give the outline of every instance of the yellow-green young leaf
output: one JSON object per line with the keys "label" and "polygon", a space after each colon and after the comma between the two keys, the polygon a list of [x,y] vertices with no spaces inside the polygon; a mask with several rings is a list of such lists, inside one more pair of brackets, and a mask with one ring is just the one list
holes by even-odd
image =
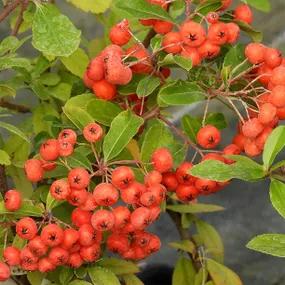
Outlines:
{"label": "yellow-green young leaf", "polygon": [[[221,0],[210,0],[212,1],[207,1],[201,2],[201,4],[197,6],[196,11],[198,13],[201,15],[206,15],[210,12],[219,10],[220,9],[222,4],[221,5]],[[207,3],[204,3],[205,2]]]}
{"label": "yellow-green young leaf", "polygon": [[75,0],[66,0],[71,3],[76,7],[84,11],[85,12],[91,12],[96,14],[103,13],[111,6],[112,0],[103,0],[105,1],[99,0],[79,0],[81,1]]}
{"label": "yellow-green young leaf", "polygon": [[144,284],[136,275],[132,274],[127,274],[129,275],[123,275],[122,277],[123,281],[124,279],[125,285],[144,285]]}
{"label": "yellow-green young leaf", "polygon": [[83,280],[75,279],[77,280],[74,280],[67,285],[93,285],[91,283]]}
{"label": "yellow-green young leaf", "polygon": [[242,282],[238,275],[235,273],[230,269],[223,265],[218,263],[214,260],[208,259],[207,262],[207,269],[211,277],[214,284],[215,285],[242,285]]}
{"label": "yellow-green young leaf", "polygon": [[10,165],[11,163],[10,156],[5,151],[0,149],[0,165]]}
{"label": "yellow-green young leaf", "polygon": [[132,274],[140,272],[138,267],[135,263],[121,259],[113,258],[104,258],[97,263],[97,264],[102,267],[106,268],[113,272],[113,273],[117,275]]}
{"label": "yellow-green young leaf", "polygon": [[191,140],[195,142],[197,134],[201,127],[201,120],[198,119],[189,115],[186,115],[182,117],[181,124],[184,131],[188,136]]}
{"label": "yellow-green young leaf", "polygon": [[208,204],[202,204],[192,203],[194,204],[182,205],[171,205],[167,206],[167,208],[168,210],[180,213],[189,213],[193,214],[200,213],[206,213],[220,211],[224,210],[224,208],[220,206]]}
{"label": "yellow-green young leaf", "polygon": [[15,67],[19,67],[23,68],[27,70],[29,70],[31,65],[29,60],[26,58],[4,57],[0,57],[0,71],[3,70],[13,68]]}
{"label": "yellow-green young leaf", "polygon": [[162,60],[158,62],[158,65],[161,66],[178,66],[186,70],[186,71],[190,71],[192,68],[192,63],[191,59],[180,56],[179,55],[167,54]]}
{"label": "yellow-green young leaf", "polygon": [[0,97],[6,97],[4,96],[15,97],[16,95],[16,90],[13,88],[9,86],[4,84],[0,84]]}
{"label": "yellow-green young leaf", "polygon": [[59,201],[54,199],[50,193],[49,191],[46,199],[46,206],[47,210],[51,210],[56,207],[63,203],[63,201]]}
{"label": "yellow-green young leaf", "polygon": [[266,169],[267,169],[271,166],[279,152],[284,148],[285,144],[285,126],[280,126],[276,128],[275,128],[270,135],[266,141],[263,153],[263,162]]}
{"label": "yellow-green young leaf", "polygon": [[89,61],[89,59],[87,55],[83,49],[79,48],[76,51],[69,56],[67,57],[61,57],[61,60],[64,65],[70,72],[79,77],[82,78],[85,71],[88,65]]}
{"label": "yellow-green young leaf", "polygon": [[199,86],[192,82],[182,81],[183,80],[179,80],[167,84],[162,88],[160,90],[158,94],[158,100],[159,104],[174,105],[172,106],[179,105],[186,105],[201,101],[205,99],[205,96]]}
{"label": "yellow-green young leaf", "polygon": [[54,5],[50,4],[43,4],[38,7],[37,8],[34,16],[32,28],[33,34],[33,38],[32,43],[34,47],[45,54],[49,56],[68,56],[72,54],[78,47],[80,42],[80,38],[81,32],[75,28],[71,21],[65,16],[61,14],[59,10]]}
{"label": "yellow-green young leaf", "polygon": [[145,77],[138,83],[136,93],[138,96],[139,97],[144,97],[148,96],[154,92],[156,88],[160,86],[160,79],[157,77],[148,75],[148,76]]}
{"label": "yellow-green young leaf", "polygon": [[119,115],[115,117],[111,124],[109,131],[105,137],[103,145],[104,160],[107,161],[112,159],[121,153],[121,152],[127,145],[130,141],[137,133],[141,125],[143,124],[144,120],[140,117],[133,114],[129,111],[123,111]]}
{"label": "yellow-green young leaf", "polygon": [[15,235],[12,245],[13,246],[19,249],[22,249],[26,244],[27,242],[28,241],[21,238],[17,235]]}
{"label": "yellow-green young leaf", "polygon": [[121,10],[128,13],[133,17],[145,19],[159,19],[168,21],[172,22],[174,21],[164,9],[157,5],[152,5],[146,1],[144,0],[134,0],[130,1],[120,0],[116,0],[115,2],[115,6]]}
{"label": "yellow-green young leaf", "polygon": [[116,276],[113,272],[108,269],[101,267],[98,266],[94,267],[90,267],[88,270],[89,275],[91,280],[92,280],[93,284],[100,285],[120,285],[119,279]]}
{"label": "yellow-green young leaf", "polygon": [[175,266],[172,278],[172,285],[185,285],[194,284],[196,272],[193,265],[191,260],[184,257],[180,257]]}
{"label": "yellow-green young leaf", "polygon": [[13,125],[3,122],[0,121],[0,128],[4,128],[5,129],[9,132],[18,136],[25,140],[26,142],[30,143],[30,141],[28,137],[18,128]]}
{"label": "yellow-green young leaf", "polygon": [[12,212],[7,210],[4,205],[4,201],[0,202],[0,213],[1,215],[5,214],[9,214],[19,216],[27,216],[40,217],[43,215],[44,211],[43,207],[39,205],[34,205],[26,201],[23,202],[20,209]]}
{"label": "yellow-green young leaf", "polygon": [[104,100],[96,99],[92,99],[87,106],[87,112],[92,116],[94,120],[104,125],[109,126],[110,126],[114,118],[121,112],[122,112],[122,109],[115,104],[111,102]]}
{"label": "yellow-green young leaf", "polygon": [[271,9],[271,5],[269,0],[242,0],[243,2],[248,4],[253,7],[264,12],[269,12]]}
{"label": "yellow-green young leaf", "polygon": [[72,279],[74,275],[74,270],[72,268],[68,267],[62,267],[60,270],[59,274],[59,278],[60,282],[62,285],[66,285],[70,284],[70,282]]}
{"label": "yellow-green young leaf", "polygon": [[44,278],[44,274],[38,271],[33,271],[35,272],[28,272],[27,274],[27,278],[29,281],[31,285],[38,285],[42,284],[42,282]]}
{"label": "yellow-green young leaf", "polygon": [[193,242],[189,240],[184,240],[177,242],[173,242],[169,243],[170,246],[176,249],[191,253],[192,254],[194,252],[195,248],[195,246]]}
{"label": "yellow-green young leaf", "polygon": [[283,234],[265,234],[254,237],[247,245],[247,248],[270,255],[284,258],[285,256],[285,235]]}
{"label": "yellow-green young leaf", "polygon": [[74,272],[77,278],[81,279],[85,279],[85,278],[87,274],[87,268],[82,266],[74,270]]}
{"label": "yellow-green young leaf", "polygon": [[205,284],[205,283],[208,278],[208,273],[205,267],[201,267],[195,277],[195,280],[194,285],[200,285]]}
{"label": "yellow-green young leaf", "polygon": [[223,263],[224,255],[224,248],[222,240],[219,234],[215,229],[214,227],[207,223],[201,220],[199,220],[195,221],[199,237],[199,240],[201,240],[203,244],[206,248],[207,253],[208,253],[217,261],[221,263]]}
{"label": "yellow-green young leaf", "polygon": [[283,218],[285,218],[285,184],[277,180],[273,179],[271,180],[270,189],[270,196],[271,202],[274,207]]}

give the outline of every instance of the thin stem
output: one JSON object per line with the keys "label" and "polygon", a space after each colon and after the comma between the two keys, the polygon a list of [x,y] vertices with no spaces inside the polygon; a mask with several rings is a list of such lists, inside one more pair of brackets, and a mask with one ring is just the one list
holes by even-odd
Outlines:
{"label": "thin stem", "polygon": [[4,194],[8,191],[8,186],[6,174],[5,167],[4,165],[0,165],[0,191],[3,195]]}
{"label": "thin stem", "polygon": [[31,111],[31,109],[29,107],[22,105],[15,104],[7,101],[3,99],[1,100],[0,101],[0,107],[1,107],[14,111],[21,113],[30,113]]}
{"label": "thin stem", "polygon": [[95,148],[94,144],[92,142],[91,144],[91,148],[95,157],[97,163],[100,169],[100,164],[101,166],[100,162],[99,157]]}
{"label": "thin stem", "polygon": [[240,119],[243,124],[244,122],[244,120],[242,116],[234,104],[230,98],[227,98],[228,101],[231,105],[236,113]]}
{"label": "thin stem", "polygon": [[21,9],[20,11],[17,19],[14,28],[11,33],[12,36],[16,36],[17,35],[21,25],[22,25],[23,21],[23,16],[24,12],[27,8],[28,6],[29,0],[23,0],[21,4]]}
{"label": "thin stem", "polygon": [[207,99],[204,112],[202,123],[202,126],[206,125],[205,124],[206,119],[208,111],[210,101],[211,97],[209,96]]}
{"label": "thin stem", "polygon": [[0,14],[0,22],[2,22],[5,18],[9,16],[12,11],[21,3],[21,0],[17,0],[15,1],[14,1],[8,4]]}

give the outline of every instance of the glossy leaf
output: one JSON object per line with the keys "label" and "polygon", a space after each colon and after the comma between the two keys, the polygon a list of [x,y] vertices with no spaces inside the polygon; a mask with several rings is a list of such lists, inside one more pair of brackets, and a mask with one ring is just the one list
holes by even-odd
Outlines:
{"label": "glossy leaf", "polygon": [[270,189],[270,199],[273,206],[282,217],[285,218],[285,184],[277,180],[273,179],[271,180]]}
{"label": "glossy leaf", "polygon": [[189,240],[184,240],[177,242],[173,242],[169,243],[169,247],[170,246],[173,248],[187,252],[193,254],[195,250],[195,246],[193,242]]}
{"label": "glossy leaf", "polygon": [[0,213],[1,215],[8,214],[14,215],[22,217],[27,216],[37,217],[41,217],[43,215],[44,211],[42,207],[38,205],[32,205],[31,203],[23,202],[20,209],[12,212],[6,209],[2,200],[0,203]]}
{"label": "glossy leaf", "polygon": [[261,32],[254,29],[251,26],[244,22],[240,21],[236,21],[237,25],[238,24],[242,31],[246,32],[253,40],[253,41],[257,42],[261,42],[263,38],[263,34]]}
{"label": "glossy leaf", "polygon": [[95,267],[90,267],[88,270],[89,275],[91,280],[92,280],[93,284],[100,285],[120,285],[120,283],[118,279],[115,274],[111,271],[107,269],[102,267],[97,266]]}
{"label": "glossy leaf", "polygon": [[13,125],[6,123],[2,121],[2,123],[0,120],[0,128],[3,128],[7,130],[7,131],[20,137],[27,142],[30,143],[30,141],[28,137],[18,128]]}
{"label": "glossy leaf", "polygon": [[200,129],[202,125],[200,120],[196,118],[189,115],[184,115],[181,121],[182,127],[184,131],[193,142],[196,142],[196,138],[197,134]]}
{"label": "glossy leaf", "polygon": [[206,204],[196,203],[192,203],[194,204],[176,205],[169,205],[166,207],[168,210],[180,213],[189,213],[193,214],[200,213],[207,213],[220,211],[224,210],[224,208],[220,206],[216,205]]}
{"label": "glossy leaf", "polygon": [[209,124],[214,126],[218,128],[219,129],[223,129],[227,127],[226,119],[225,118],[224,114],[220,113],[209,113],[206,118],[205,123],[205,124]]}
{"label": "glossy leaf", "polygon": [[102,267],[106,268],[113,272],[113,273],[117,275],[130,274],[138,273],[139,272],[139,268],[138,267],[135,263],[121,259],[115,258],[104,258],[98,262],[98,265]]}
{"label": "glossy leaf", "polygon": [[167,54],[162,60],[158,62],[158,65],[161,66],[172,66],[172,65],[180,67],[186,70],[186,71],[190,71],[192,68],[192,61],[188,58],[186,58],[182,56],[170,54]]}
{"label": "glossy leaf", "polygon": [[111,124],[109,131],[105,137],[103,145],[104,160],[107,161],[112,159],[117,156],[137,133],[140,127],[143,123],[143,119],[133,114],[129,111],[123,111],[119,115],[115,117]]}
{"label": "glossy leaf", "polygon": [[256,9],[260,10],[264,12],[269,12],[271,9],[271,5],[269,0],[241,0],[245,3],[255,8]]}
{"label": "glossy leaf", "polygon": [[172,284],[175,285],[186,285],[193,284],[195,279],[195,275],[196,273],[193,265],[191,260],[184,257],[180,257],[175,266],[172,278]]}
{"label": "glossy leaf", "polygon": [[144,285],[144,284],[136,275],[132,274],[127,274],[129,275],[123,275],[122,277],[125,283],[125,285]]}
{"label": "glossy leaf", "polygon": [[10,165],[11,163],[10,157],[6,151],[0,149],[0,165]]}
{"label": "glossy leaf", "polygon": [[160,86],[160,80],[158,77],[152,76],[147,76],[144,78],[138,83],[136,93],[138,97],[144,97],[148,96],[154,92],[156,88]]}
{"label": "glossy leaf", "polygon": [[91,12],[95,14],[103,13],[111,6],[112,0],[103,0],[105,1],[99,0],[91,0],[93,1],[87,0],[79,0],[81,1],[75,0],[66,0],[71,3],[78,8],[84,11],[85,12]]}

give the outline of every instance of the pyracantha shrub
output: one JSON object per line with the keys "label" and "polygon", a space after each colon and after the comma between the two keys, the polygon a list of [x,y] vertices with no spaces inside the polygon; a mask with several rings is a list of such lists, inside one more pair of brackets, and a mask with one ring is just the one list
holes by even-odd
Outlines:
{"label": "pyracantha shrub", "polygon": [[[3,195],[0,207],[1,219],[0,223],[3,252],[0,264],[0,281],[5,281],[12,275],[26,275],[31,284],[95,284],[114,285],[118,284],[135,285],[143,284],[135,275],[139,270],[140,261],[156,253],[163,246],[159,232],[154,233],[150,228],[163,213],[168,213],[178,229],[182,241],[169,244],[181,253],[173,273],[173,285],[189,284],[230,285],[242,285],[239,276],[223,265],[223,246],[218,231],[195,214],[223,210],[219,206],[200,203],[204,196],[212,195],[230,185],[233,178],[252,182],[271,177],[271,201],[280,214],[285,216],[280,200],[284,195],[284,161],[272,166],[276,156],[284,146],[285,129],[279,123],[285,119],[285,60],[279,50],[259,43],[260,33],[252,29],[253,15],[250,6],[242,2],[234,6],[231,0],[215,1],[183,0],[114,0],[107,13],[98,17],[105,26],[105,34],[100,43],[98,39],[89,44],[83,37],[80,45],[80,33],[67,18],[61,14],[54,4],[37,1],[12,1],[6,4],[3,19],[12,12],[13,37],[4,38],[0,45],[0,70],[13,69],[15,74],[1,87],[7,94],[19,86],[29,89],[38,97],[38,106],[33,109],[1,99],[0,107],[31,114],[20,129],[3,121],[0,126],[12,133],[0,153],[0,179]],[[14,36],[27,30],[32,26],[32,45],[42,54],[31,60],[18,57],[15,51],[31,37],[18,39]],[[228,107],[236,118],[236,134],[231,138],[225,137],[223,129],[227,127],[225,114],[211,111],[212,102],[220,103],[218,110]],[[283,244],[281,236],[257,237],[247,247],[278,256],[274,248],[270,251],[265,241],[270,238]],[[169,114],[174,110],[167,107],[194,104],[196,115],[183,115],[180,126]],[[96,13],[106,12],[103,4],[82,4],[71,1],[76,7]],[[238,42],[242,31],[247,32],[254,40],[244,46]],[[14,182],[16,188],[9,191],[5,170]],[[263,166],[249,157],[259,157],[263,153]],[[253,4],[258,8],[264,9],[263,4]]]}

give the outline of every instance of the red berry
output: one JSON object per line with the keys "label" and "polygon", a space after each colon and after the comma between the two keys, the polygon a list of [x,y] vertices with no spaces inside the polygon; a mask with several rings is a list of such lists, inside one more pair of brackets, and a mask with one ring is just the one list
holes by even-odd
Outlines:
{"label": "red berry", "polygon": [[117,202],[119,197],[118,191],[116,189],[112,184],[108,183],[99,183],[95,188],[93,192],[93,195],[95,198],[96,203],[100,206],[111,206]]}
{"label": "red berry", "polygon": [[227,146],[226,146],[223,151],[224,154],[227,155],[238,155],[242,152],[241,151],[240,147],[235,144],[231,144]]}
{"label": "red berry", "polygon": [[67,263],[69,256],[69,255],[68,251],[58,246],[57,247],[53,247],[50,251],[48,257],[52,264],[56,265],[57,266],[61,266]]}
{"label": "red berry", "polygon": [[93,195],[91,194],[93,193],[88,192],[87,194],[87,198],[85,202],[83,204],[79,205],[80,209],[86,211],[92,211],[96,209],[98,205],[97,204]]}
{"label": "red berry", "polygon": [[61,180],[56,180],[51,184],[50,188],[50,192],[53,198],[57,200],[63,200],[67,198],[71,191],[71,190],[67,181],[63,179],[59,179]]}
{"label": "red berry", "polygon": [[162,42],[162,47],[163,47],[165,52],[175,54],[180,52],[181,51],[181,47],[182,41],[180,33],[176,32],[170,32],[166,34],[165,35]]}
{"label": "red berry", "polygon": [[201,64],[202,59],[199,53],[197,48],[192,48],[185,46],[182,51],[181,54],[183,57],[191,59],[193,67],[197,66]]}
{"label": "red berry", "polygon": [[49,258],[45,257],[41,259],[40,259],[38,263],[38,270],[43,273],[49,272],[54,270],[56,266],[51,262]]}
{"label": "red berry", "polygon": [[56,162],[48,161],[50,162],[43,160],[41,160],[42,168],[43,170],[47,171],[51,171],[55,169],[57,165]]}
{"label": "red berry", "polygon": [[68,250],[74,246],[77,242],[79,238],[79,234],[77,230],[70,228],[68,228],[64,230],[64,237],[61,245],[62,245],[63,248]]}
{"label": "red berry", "polygon": [[194,200],[198,197],[199,193],[198,189],[196,187],[189,185],[182,185],[182,184],[177,187],[176,192],[177,198],[183,202],[189,202]]}
{"label": "red berry", "polygon": [[271,82],[274,85],[285,85],[285,66],[280,66],[276,68],[275,68],[272,73]]}
{"label": "red berry", "polygon": [[166,172],[172,169],[173,165],[173,160],[172,155],[168,149],[166,148],[159,148],[154,151],[151,158],[151,161],[153,165],[154,169],[162,173]]}
{"label": "red berry", "polygon": [[10,190],[6,192],[4,198],[4,204],[5,208],[9,211],[16,211],[21,208],[22,200],[21,194],[19,191],[15,190]]}
{"label": "red berry", "polygon": [[154,19],[140,19],[139,21],[142,25],[147,26],[153,26],[155,24],[156,20]]}
{"label": "red berry", "polygon": [[88,71],[87,69],[84,73],[83,77],[83,81],[86,87],[90,89],[91,89],[93,85],[95,82],[96,81],[94,81],[88,77]]}
{"label": "red berry", "polygon": [[203,147],[207,149],[213,148],[217,146],[220,143],[221,139],[221,135],[219,130],[214,126],[210,125],[206,125],[198,131],[197,136],[197,142]]}
{"label": "red berry", "polygon": [[103,134],[103,130],[101,126],[99,124],[95,123],[90,123],[84,127],[83,131],[83,135],[86,140],[93,143],[98,141],[102,138]]}
{"label": "red berry", "polygon": [[124,188],[121,192],[121,199],[127,204],[134,204],[138,203],[139,199],[139,198],[141,195],[145,190],[146,189],[145,186],[137,182],[133,182],[130,186],[125,189]]}
{"label": "red berry", "polygon": [[116,87],[116,86],[103,79],[102,80],[95,82],[92,87],[94,94],[100,99],[107,100],[111,100],[115,98],[117,92]]}
{"label": "red berry", "polygon": [[151,235],[150,241],[149,241],[148,245],[147,245],[145,250],[147,254],[151,254],[158,251],[159,250],[161,246],[161,242],[158,236],[154,235]]}
{"label": "red berry", "polygon": [[280,85],[276,85],[278,86],[274,87],[269,98],[269,101],[276,107],[285,107],[285,86]]}
{"label": "red berry", "polygon": [[257,118],[253,118],[253,119],[247,121],[243,124],[242,128],[242,132],[245,137],[250,138],[254,138],[258,136],[262,131],[264,128],[263,126]]}
{"label": "red berry", "polygon": [[240,35],[240,29],[238,25],[234,23],[228,23],[226,24],[227,30],[227,42],[231,44],[234,44],[238,39]]}
{"label": "red berry", "polygon": [[225,162],[225,161],[224,157],[216,153],[207,153],[202,159],[202,161],[209,160],[215,160],[223,162]]}
{"label": "red berry", "polygon": [[121,206],[119,206],[113,209],[114,218],[115,218],[114,228],[117,229],[123,228],[127,224],[129,223],[131,214],[129,209],[127,207]]}
{"label": "red berry", "polygon": [[37,232],[37,226],[35,222],[32,218],[28,217],[27,217],[19,220],[16,224],[16,232],[18,235],[20,237],[27,240],[31,240],[32,239],[36,236]]}
{"label": "red berry", "polygon": [[59,155],[62,157],[67,157],[73,154],[74,150],[74,145],[66,141],[59,141]]}
{"label": "red berry", "polygon": [[67,262],[68,265],[73,268],[77,268],[81,267],[82,263],[83,265],[83,260],[80,255],[80,254],[76,252],[77,253],[74,253],[70,254]]}
{"label": "red berry", "polygon": [[5,248],[3,252],[3,256],[4,260],[7,264],[11,266],[15,266],[19,265],[21,261],[20,258],[20,250],[17,248],[13,246],[8,246],[10,247]]}
{"label": "red berry", "polygon": [[71,216],[71,220],[73,224],[77,227],[79,227],[85,224],[90,224],[91,222],[92,213],[89,211],[85,211],[79,208],[75,208],[72,212]]}
{"label": "red berry", "polygon": [[89,184],[90,180],[90,176],[88,172],[88,171],[83,168],[75,168],[71,170],[70,169],[68,176],[68,181],[71,188],[78,189],[82,189],[86,188]]}
{"label": "red berry", "polygon": [[113,227],[115,222],[115,218],[113,213],[107,210],[103,210],[103,209],[95,212],[92,216],[91,221],[92,225],[96,230],[100,231],[104,231],[111,230]]}
{"label": "red berry", "polygon": [[209,23],[214,24],[218,22],[219,20],[219,14],[215,12],[209,12],[206,17],[206,18]]}
{"label": "red berry", "polygon": [[10,269],[5,263],[1,262],[0,263],[0,281],[5,281],[9,279],[11,274]]}
{"label": "red berry", "polygon": [[190,185],[195,181],[195,179],[194,177],[190,175],[190,171],[193,166],[193,164],[189,162],[183,162],[176,170],[176,178],[179,184]]}
{"label": "red berry", "polygon": [[72,189],[70,194],[67,198],[67,201],[72,205],[78,207],[82,205],[87,202],[88,196],[89,191],[88,193],[85,189]]}
{"label": "red berry", "polygon": [[259,64],[263,62],[265,58],[265,46],[259,43],[251,43],[247,45],[245,49],[245,55],[251,64]]}
{"label": "red berry", "polygon": [[249,6],[245,4],[240,4],[239,7],[238,5],[234,11],[234,16],[235,20],[241,21],[247,23],[247,24],[251,24],[253,20],[253,14]]}
{"label": "red berry", "polygon": [[109,33],[109,37],[112,43],[117,45],[122,46],[128,43],[131,38],[131,35],[129,31],[129,24],[128,20],[124,19],[124,20],[112,27]]}
{"label": "red berry", "polygon": [[163,173],[163,175],[162,184],[166,187],[168,191],[173,192],[175,191],[179,184],[177,180],[176,174],[173,172],[165,172],[167,173]]}
{"label": "red berry", "polygon": [[38,261],[38,257],[33,254],[30,249],[26,246],[20,251],[21,266],[23,267],[23,264],[29,265],[30,264],[36,264]]}
{"label": "red berry", "polygon": [[96,230],[90,225],[92,224],[85,224],[81,226],[78,231],[79,235],[79,242],[81,246],[89,246],[95,243],[100,243],[102,239],[102,233],[98,231],[94,231]]}
{"label": "red berry", "polygon": [[[104,77],[104,62],[102,57],[98,56],[99,57],[94,58],[88,65],[86,74],[85,83],[87,87],[92,88],[96,81],[99,81],[103,79]],[[90,80],[91,82],[88,81]]]}
{"label": "red berry", "polygon": [[244,150],[247,155],[252,157],[257,156],[260,154],[261,154],[262,150],[256,145],[255,141],[251,140],[252,139],[247,139],[245,142],[244,146]]}
{"label": "red berry", "polygon": [[255,144],[257,147],[258,148],[262,150],[263,149],[267,139],[271,133],[273,129],[270,127],[266,127],[262,132],[255,140]]}
{"label": "red berry", "polygon": [[63,130],[59,133],[58,138],[59,141],[63,141],[71,143],[73,146],[76,143],[77,139],[77,135],[75,131],[71,129],[65,129]]}
{"label": "red berry", "polygon": [[214,192],[217,186],[217,183],[214,181],[206,179],[202,179],[198,178],[195,182],[195,186],[201,194],[205,194],[206,195],[211,193]]}
{"label": "red berry", "polygon": [[[262,105],[261,105],[259,109],[258,120],[263,124],[267,124],[273,121],[276,116],[277,110],[277,108],[273,105],[270,103],[266,103]],[[284,104],[285,106],[285,101]]]}
{"label": "red berry", "polygon": [[132,212],[131,217],[131,223],[137,231],[138,230],[142,230],[146,228],[151,222],[151,213],[149,209],[145,207],[139,207]]}
{"label": "red berry", "polygon": [[202,45],[198,47],[198,51],[201,57],[201,58],[210,59],[215,58],[220,52],[220,46],[216,45],[211,42],[207,40]]}
{"label": "red berry", "polygon": [[93,244],[93,245],[86,247],[81,247],[80,250],[80,255],[82,259],[86,262],[93,262],[97,260],[100,256],[100,246],[96,244]]}
{"label": "red berry", "polygon": [[110,235],[107,240],[107,248],[111,251],[115,253],[123,254],[125,252],[130,249],[130,243],[128,238],[127,235],[118,233],[114,233]]}
{"label": "red berry", "polygon": [[42,180],[44,173],[41,161],[37,159],[30,159],[26,161],[24,167],[26,175],[28,180],[32,182],[37,182],[41,180]]}
{"label": "red berry", "polygon": [[262,65],[258,67],[258,72],[259,80],[262,84],[267,85],[270,81],[272,76],[273,70],[269,67],[266,65]]}
{"label": "red berry", "polygon": [[222,22],[220,22],[210,25],[209,29],[208,30],[208,40],[214,44],[218,45],[222,45],[226,43],[228,39],[228,28],[226,24]]}
{"label": "red berry", "polygon": [[135,179],[135,177],[134,173],[130,167],[125,166],[122,166],[115,168],[112,173],[112,184],[119,189],[124,189],[131,185],[132,181],[133,183]]}
{"label": "red berry", "polygon": [[155,170],[151,171],[145,176],[144,181],[145,185],[149,187],[155,185],[160,184],[162,181],[162,177],[161,173]]}
{"label": "red berry", "polygon": [[224,10],[228,8],[232,3],[232,0],[222,0],[221,2],[222,4],[222,8],[221,6],[220,10]]}
{"label": "red berry", "polygon": [[198,23],[192,21],[188,21],[183,24],[182,25],[180,28],[180,33],[182,37],[183,42],[187,45],[191,47],[197,47],[201,45],[206,39],[206,32],[202,25]]}
{"label": "red berry", "polygon": [[273,68],[280,66],[282,62],[282,56],[281,52],[277,49],[273,48],[266,48],[264,57],[265,59],[265,63],[268,67]]}
{"label": "red berry", "polygon": [[168,33],[171,32],[172,28],[173,28],[173,24],[170,22],[159,20],[158,20],[154,23],[153,27],[154,31],[159,34],[162,34],[163,35]]}
{"label": "red berry", "polygon": [[40,154],[43,159],[48,161],[52,160],[56,160],[59,156],[59,144],[58,140],[54,139],[50,139],[41,145],[40,150]]}
{"label": "red berry", "polygon": [[48,250],[48,248],[46,244],[43,241],[40,236],[36,236],[36,237],[29,241],[28,246],[28,247],[33,254],[38,257],[40,257],[46,254]]}
{"label": "red berry", "polygon": [[44,243],[50,247],[54,247],[60,245],[63,241],[64,237],[64,233],[63,231],[58,225],[54,224],[50,224],[43,227],[41,234],[41,238]]}
{"label": "red berry", "polygon": [[233,139],[233,144],[235,144],[242,150],[244,150],[244,144],[246,139],[244,135],[240,134],[237,134]]}

